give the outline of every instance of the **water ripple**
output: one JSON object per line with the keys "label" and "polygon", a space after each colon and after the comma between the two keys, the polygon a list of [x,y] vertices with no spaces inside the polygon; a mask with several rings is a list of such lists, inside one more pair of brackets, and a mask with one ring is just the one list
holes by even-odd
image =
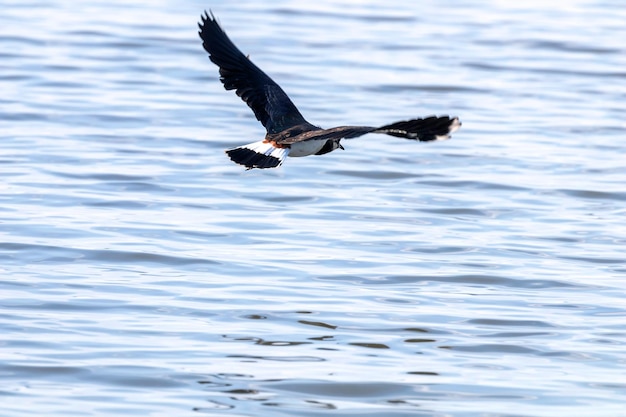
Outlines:
{"label": "water ripple", "polygon": [[212,8],[235,43],[283,87],[308,121],[326,127],[350,124],[380,125],[407,118],[435,114],[459,115],[464,125],[449,141],[422,144],[375,134],[344,142],[346,151],[289,160],[278,170],[244,170],[228,161],[223,149],[262,139],[265,131],[239,97],[221,86],[218,72],[201,47],[195,23],[206,4],[112,0],[78,8],[72,2],[4,2],[1,16],[0,87],[0,166],[0,314],[3,416],[135,415],[286,416],[481,416],[623,415],[625,320],[624,135],[624,7],[614,2],[535,3],[454,1],[443,8],[437,2],[277,2],[213,2]]}
{"label": "water ripple", "polygon": [[19,259],[29,260],[30,262],[45,263],[88,262],[103,262],[119,264],[150,264],[175,265],[181,266],[199,264],[215,265],[221,263],[215,260],[173,256],[160,254],[126,251],[109,250],[79,249],[65,247],[1,242],[0,249],[7,251],[3,257],[7,261],[19,255]]}

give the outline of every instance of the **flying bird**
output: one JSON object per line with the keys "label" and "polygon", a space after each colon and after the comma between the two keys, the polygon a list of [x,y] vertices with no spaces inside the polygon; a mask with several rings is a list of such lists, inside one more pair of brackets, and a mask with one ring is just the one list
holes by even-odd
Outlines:
{"label": "flying bird", "polygon": [[280,86],[267,75],[236,47],[220,26],[212,12],[210,15],[205,11],[201,18],[199,35],[211,61],[219,67],[220,79],[226,90],[235,90],[236,94],[251,108],[257,119],[266,129],[266,137],[262,140],[230,149],[225,151],[231,160],[249,169],[256,168],[272,168],[280,166],[287,157],[300,157],[312,155],[322,155],[337,149],[344,149],[341,143],[341,139],[351,139],[370,133],[381,133],[397,137],[421,141],[433,141],[446,139],[462,125],[457,117],[441,116],[432,116],[397,122],[378,127],[360,126],[345,126],[323,129],[308,122]]}

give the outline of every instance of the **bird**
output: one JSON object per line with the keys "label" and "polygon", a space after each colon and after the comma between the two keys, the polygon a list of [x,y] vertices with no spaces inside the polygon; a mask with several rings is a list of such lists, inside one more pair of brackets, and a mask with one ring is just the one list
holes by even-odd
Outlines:
{"label": "bird", "polygon": [[369,133],[376,133],[425,142],[449,139],[451,133],[460,128],[461,123],[458,117],[442,116],[431,116],[396,122],[378,127],[362,126],[342,126],[324,129],[308,122],[281,87],[237,48],[221,27],[212,11],[208,14],[205,10],[198,25],[203,47],[210,59],[219,69],[220,80],[226,90],[235,90],[236,94],[250,107],[256,118],[266,129],[265,139],[226,150],[225,152],[232,161],[249,169],[267,169],[281,166],[287,157],[302,157],[312,155],[323,155],[338,149],[344,149],[340,140],[356,138]]}

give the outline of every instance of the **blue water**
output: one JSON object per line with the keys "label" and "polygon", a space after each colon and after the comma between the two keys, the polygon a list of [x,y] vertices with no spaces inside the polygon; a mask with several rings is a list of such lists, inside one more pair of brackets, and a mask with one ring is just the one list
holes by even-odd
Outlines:
{"label": "blue water", "polygon": [[[317,1],[233,2],[17,1],[4,1],[0,19],[0,399],[1,416],[419,416],[619,416],[626,405],[626,163],[626,9],[620,1],[492,2]],[[344,142],[345,150],[322,156],[288,159],[280,169],[247,171],[230,162],[222,150],[263,138],[264,130],[240,99],[224,89],[196,34],[199,14],[211,7],[232,39],[286,90],[308,120],[324,127],[347,124],[376,125],[431,114],[459,115],[464,125],[450,141],[424,144],[377,135]]]}

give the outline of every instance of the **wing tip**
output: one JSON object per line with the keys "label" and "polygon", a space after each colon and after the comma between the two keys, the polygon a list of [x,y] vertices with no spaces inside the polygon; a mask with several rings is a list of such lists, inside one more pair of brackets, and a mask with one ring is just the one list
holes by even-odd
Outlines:
{"label": "wing tip", "polygon": [[221,28],[218,21],[213,12],[210,8],[208,12],[207,12],[206,8],[203,13],[200,14],[201,22],[197,22],[200,29],[200,34],[205,30],[205,26],[209,23],[214,24]]}
{"label": "wing tip", "polygon": [[397,122],[383,126],[374,130],[373,133],[384,133],[392,136],[421,141],[436,141],[449,139],[451,134],[460,128],[462,125],[458,117],[442,116],[431,115],[427,117]]}
{"label": "wing tip", "polygon": [[453,117],[449,126],[449,134],[453,133],[460,129],[460,128],[462,125],[462,123],[458,117]]}
{"label": "wing tip", "polygon": [[451,134],[459,130],[462,125],[461,120],[457,117],[452,117],[449,122],[448,127],[447,133],[440,135],[435,135],[435,139],[433,140],[438,141],[447,140],[451,138]]}

